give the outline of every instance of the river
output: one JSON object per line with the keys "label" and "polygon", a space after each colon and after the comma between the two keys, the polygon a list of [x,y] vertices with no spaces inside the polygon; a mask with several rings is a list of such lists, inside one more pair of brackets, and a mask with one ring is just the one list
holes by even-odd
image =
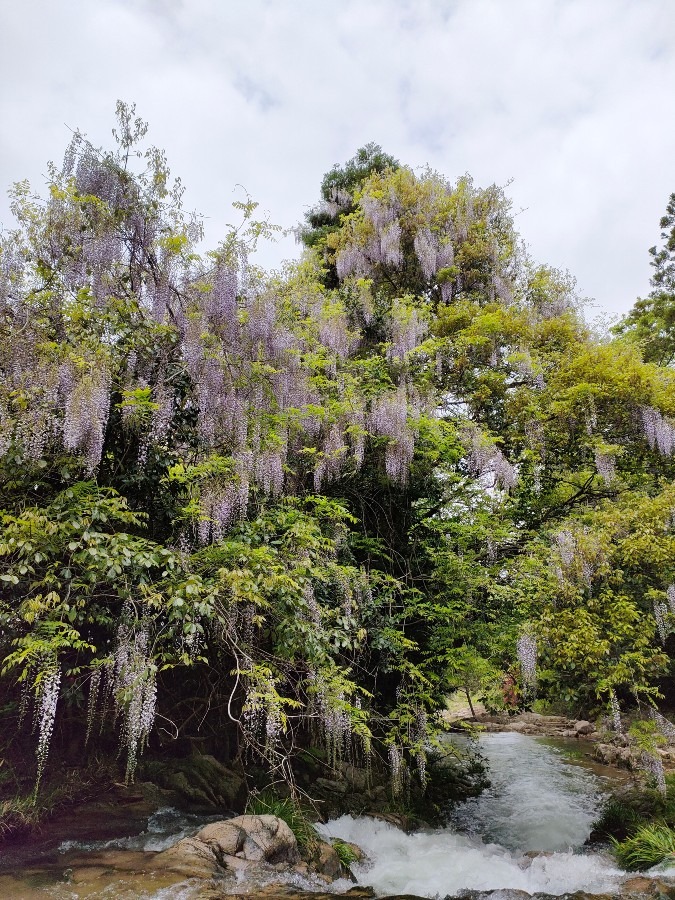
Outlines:
{"label": "river", "polygon": [[488,891],[513,890],[561,895],[583,889],[590,893],[613,893],[625,876],[604,852],[582,850],[609,786],[607,780],[566,758],[564,749],[542,740],[511,732],[483,735],[479,745],[490,766],[491,787],[479,797],[465,802],[454,813],[450,827],[407,834],[383,822],[345,816],[322,827],[325,834],[361,845],[370,861],[355,869],[359,882],[372,885],[379,894],[416,894],[430,897],[451,895],[464,890]]}
{"label": "river", "polygon": [[[611,784],[606,778],[576,760],[568,747],[518,733],[483,734],[478,743],[490,766],[491,787],[479,797],[465,802],[455,811],[448,827],[407,834],[379,819],[344,816],[319,827],[324,835],[354,842],[366,852],[366,861],[352,868],[359,884],[373,886],[378,896],[410,894],[440,898],[466,891],[497,891],[499,900],[517,896],[513,891],[560,896],[582,890],[591,893],[615,894],[627,874],[619,870],[607,852],[583,849],[593,821]],[[0,876],[0,896],[20,900],[79,900],[83,898],[143,898],[147,900],[188,900],[199,895],[199,885],[193,881],[170,885],[157,878],[131,881],[124,872],[126,858],[166,848],[181,837],[196,831],[205,821],[165,810],[152,817],[143,833],[106,842],[74,842],[64,833],[57,860]],[[80,888],[67,880],[69,868],[90,853],[106,861],[99,878]],[[255,897],[255,887],[242,882],[226,890],[250,890]],[[352,886],[343,880],[331,886],[336,893]],[[310,888],[295,879],[296,888]]]}

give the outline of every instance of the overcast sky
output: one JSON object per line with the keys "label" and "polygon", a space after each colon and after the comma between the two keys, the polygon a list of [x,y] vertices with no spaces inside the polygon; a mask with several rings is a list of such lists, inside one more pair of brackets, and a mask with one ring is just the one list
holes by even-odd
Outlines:
{"label": "overcast sky", "polygon": [[[282,227],[293,226],[316,200],[322,174],[370,140],[412,167],[428,164],[452,179],[468,171],[479,185],[508,183],[520,231],[536,259],[573,272],[583,295],[595,298],[599,312],[621,313],[649,289],[648,247],[659,240],[658,221],[675,186],[675,0],[274,0],[0,0],[0,223],[11,225],[4,188],[25,177],[41,188],[48,159],[60,160],[73,128],[79,127],[95,143],[109,146],[116,99],[130,100],[150,123],[150,140],[166,150],[173,170],[186,184],[186,204],[206,215],[208,240],[214,245],[233,216],[230,205],[240,183]],[[268,266],[299,252],[290,237],[264,254]]]}

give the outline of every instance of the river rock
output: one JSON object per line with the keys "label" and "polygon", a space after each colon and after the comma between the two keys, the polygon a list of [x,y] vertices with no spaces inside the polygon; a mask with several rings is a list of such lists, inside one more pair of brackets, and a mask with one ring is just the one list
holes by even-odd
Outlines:
{"label": "river rock", "polygon": [[249,868],[253,864],[282,864],[291,868],[300,861],[296,838],[287,824],[276,816],[268,815],[255,816],[245,815],[228,820],[209,824],[193,837],[180,840],[172,847],[158,854],[153,861],[153,868],[167,868],[187,874],[191,877],[211,877],[225,869],[236,871]]}
{"label": "river rock", "polygon": [[222,872],[224,860],[216,857],[211,847],[204,843],[193,838],[184,838],[171,847],[157,854],[149,865],[149,869],[177,872],[189,878],[210,878]]}
{"label": "river rock", "polygon": [[315,784],[318,787],[333,793],[337,793],[342,794],[347,793],[349,787],[346,781],[342,780],[342,781],[335,779],[329,779],[320,777],[316,779]]}
{"label": "river rock", "polygon": [[635,760],[629,747],[618,747],[611,744],[599,743],[595,745],[593,753],[593,758],[605,765],[615,766],[630,769],[635,768]]}
{"label": "river rock", "polygon": [[342,876],[344,872],[340,859],[335,849],[328,842],[319,842],[311,860],[310,869],[319,874],[332,881]]}
{"label": "river rock", "polygon": [[574,730],[577,736],[583,736],[591,734],[596,730],[593,724],[585,720],[578,720],[574,726]]}
{"label": "river rock", "polygon": [[671,882],[667,882],[653,877],[641,876],[635,876],[625,881],[621,886],[621,897],[627,900],[647,900],[647,898],[654,898],[654,900],[672,900],[675,896],[675,885]]}
{"label": "river rock", "polygon": [[184,759],[156,761],[149,761],[143,764],[141,772],[142,776],[174,794],[180,807],[209,812],[216,810],[221,812],[242,809],[246,799],[246,785],[242,775],[228,768],[210,754],[195,754]]}
{"label": "river rock", "polygon": [[345,762],[343,762],[340,767],[347,782],[352,790],[364,792],[369,788],[369,776],[366,770]]}
{"label": "river rock", "polygon": [[[358,886],[338,895],[331,893],[326,893],[302,890],[290,885],[279,885],[271,884],[257,889],[255,897],[267,900],[335,900],[336,896],[353,900],[369,900],[375,896],[373,889],[368,887]],[[200,894],[200,900],[242,900],[242,894],[228,894],[215,891],[211,893]],[[414,900],[423,900],[423,898],[414,898]]]}
{"label": "river rock", "polygon": [[196,835],[196,839],[213,847],[218,854],[235,855],[249,861],[294,864],[300,860],[296,838],[287,823],[274,815],[243,815],[227,821],[209,824]]}

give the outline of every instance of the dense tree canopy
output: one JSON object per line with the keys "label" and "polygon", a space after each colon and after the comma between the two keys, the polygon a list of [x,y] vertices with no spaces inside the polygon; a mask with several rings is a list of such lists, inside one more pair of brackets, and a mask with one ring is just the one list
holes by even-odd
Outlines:
{"label": "dense tree canopy", "polygon": [[480,691],[504,704],[503,678],[518,682],[521,699],[564,697],[579,709],[657,700],[670,664],[675,593],[675,375],[659,351],[641,356],[639,343],[593,337],[580,316],[571,277],[531,261],[517,234],[502,190],[409,169],[371,144],[328,175],[302,233],[306,249],[299,261],[270,276],[251,263],[251,252],[273,232],[250,201],[234,204],[241,219],[215,250],[200,254],[201,222],[185,213],[161,151],[139,149],[147,128],[120,104],[116,151],[101,151],[76,134],[42,201],[23,183],[13,189],[16,229],[2,235],[0,279],[0,479],[2,484],[0,637],[8,718],[30,707],[37,723],[39,772],[44,764],[55,722],[66,704],[85,741],[103,740],[114,719],[131,776],[156,723],[175,738],[206,733],[232,758],[245,752],[291,781],[293,752],[321,741],[331,757],[378,755],[390,763],[394,787],[423,774],[445,695],[457,686]]}

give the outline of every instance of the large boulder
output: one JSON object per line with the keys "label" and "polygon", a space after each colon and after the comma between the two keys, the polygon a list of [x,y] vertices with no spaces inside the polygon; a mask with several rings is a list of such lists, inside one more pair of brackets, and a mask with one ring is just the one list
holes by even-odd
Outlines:
{"label": "large boulder", "polygon": [[228,768],[210,754],[195,754],[182,759],[158,761],[154,760],[143,763],[140,775],[174,794],[178,806],[202,812],[221,811],[236,811],[243,808],[246,798],[246,784],[242,775]]}
{"label": "large boulder", "polygon": [[246,860],[257,862],[263,861],[274,864],[280,863],[295,865],[300,859],[296,838],[287,823],[274,815],[243,815],[227,821],[209,824],[196,835],[196,839],[212,847],[215,853],[225,856],[237,856]]}
{"label": "large boulder", "polygon": [[209,877],[227,870],[234,872],[256,865],[283,866],[293,867],[300,859],[296,838],[286,822],[273,815],[245,815],[224,821],[209,824],[193,837],[182,839],[170,848],[158,854],[153,861],[153,868],[168,869],[181,872],[191,877]]}
{"label": "large boulder", "polygon": [[586,736],[592,734],[596,730],[593,724],[585,720],[578,720],[574,726],[574,730],[577,736]]}
{"label": "large boulder", "polygon": [[323,841],[319,841],[316,847],[310,863],[310,869],[330,882],[344,875],[345,871],[338,855],[336,851],[332,845]]}
{"label": "large boulder", "polygon": [[222,873],[224,860],[218,860],[210,846],[194,838],[184,838],[169,848],[157,854],[148,865],[150,869],[162,871],[168,870],[179,873],[188,878],[203,878],[207,879]]}

